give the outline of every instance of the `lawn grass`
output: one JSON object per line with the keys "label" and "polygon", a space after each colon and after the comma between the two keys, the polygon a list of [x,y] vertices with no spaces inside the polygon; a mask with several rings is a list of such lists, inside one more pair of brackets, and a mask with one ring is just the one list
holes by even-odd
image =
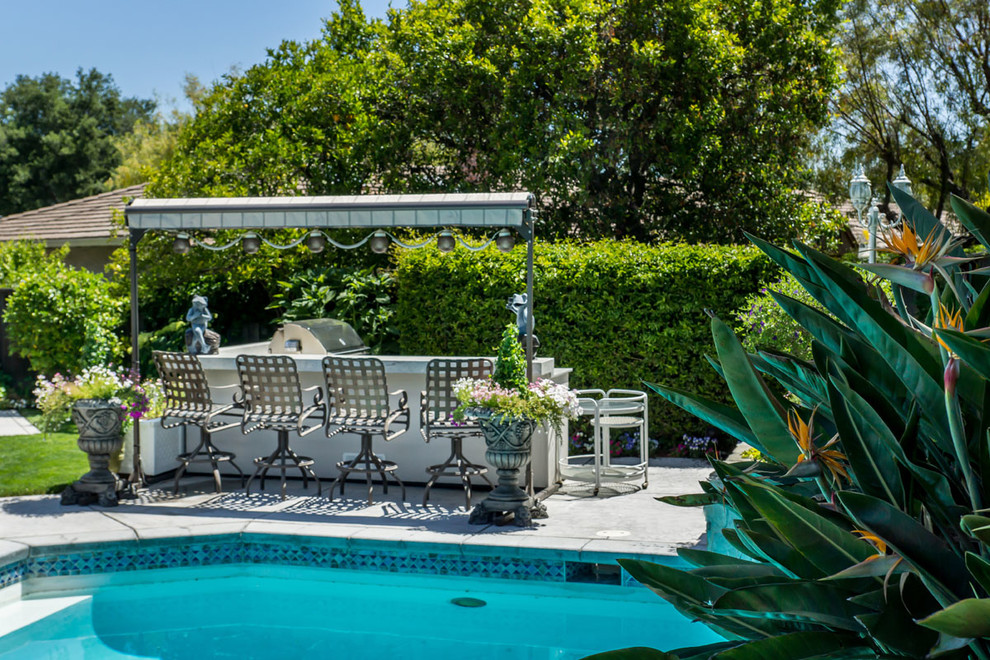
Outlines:
{"label": "lawn grass", "polygon": [[[62,428],[67,432],[49,433],[47,437],[38,435],[0,436],[0,497],[35,494],[59,493],[70,483],[77,479],[89,469],[86,454],[78,448],[75,428],[71,423]],[[26,418],[40,428],[40,416],[34,411],[23,411]]]}

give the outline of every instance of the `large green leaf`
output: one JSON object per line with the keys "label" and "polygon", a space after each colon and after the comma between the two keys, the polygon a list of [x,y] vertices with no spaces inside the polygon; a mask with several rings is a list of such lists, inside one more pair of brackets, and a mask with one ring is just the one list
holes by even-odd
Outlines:
{"label": "large green leaf", "polygon": [[858,578],[883,578],[889,575],[899,574],[909,571],[910,567],[898,557],[894,555],[877,555],[828,577],[824,580],[838,580]]}
{"label": "large green leaf", "polygon": [[[827,573],[821,570],[812,563],[808,559],[801,551],[782,541],[777,537],[740,527],[735,530],[736,537],[746,551],[772,564],[794,578],[809,579],[818,579],[826,577]],[[723,532],[728,541],[729,536]]]}
{"label": "large green leaf", "polygon": [[859,267],[899,285],[925,295],[930,295],[934,288],[934,280],[930,274],[903,266],[891,264],[876,263],[874,264],[859,264]]}
{"label": "large green leaf", "polygon": [[931,417],[948,433],[948,421],[945,416],[942,386],[942,369],[937,351],[930,342],[922,341],[917,333],[907,327],[864,293],[849,285],[845,278],[836,276],[835,271],[847,268],[805,246],[801,246],[802,253],[818,272],[842,307],[851,324],[880,354],[891,370],[920,401],[925,414]]}
{"label": "large green leaf", "polygon": [[986,211],[953,194],[950,198],[950,203],[958,219],[986,249],[990,249],[990,215]]}
{"label": "large green leaf", "polygon": [[780,463],[790,467],[795,463],[800,453],[796,444],[787,427],[782,406],[775,399],[751,363],[747,354],[728,325],[717,318],[712,318],[712,333],[724,375],[732,397],[756,438],[760,451]]}
{"label": "large green leaf", "polygon": [[985,379],[990,379],[990,347],[978,340],[956,331],[944,329],[936,331],[937,336],[943,340],[949,347],[955,353]]}
{"label": "large green leaf", "polygon": [[983,286],[966,316],[964,326],[971,328],[984,328],[990,325],[990,291],[990,281]]}
{"label": "large green leaf", "polygon": [[715,613],[723,615],[801,622],[858,632],[861,628],[855,617],[869,612],[869,610],[848,600],[854,593],[847,589],[834,584],[819,582],[789,582],[736,588],[719,598],[713,605]]}
{"label": "large green leaf", "polygon": [[635,579],[682,611],[687,612],[704,621],[712,623],[726,630],[744,637],[765,637],[773,634],[774,628],[759,622],[728,616],[717,616],[711,613],[711,604],[728,590],[685,571],[646,561],[630,559],[618,559],[618,563]]}
{"label": "large green leaf", "polygon": [[695,494],[655,497],[656,500],[670,505],[682,507],[693,507],[704,506],[719,503],[721,502],[721,495],[714,493],[699,493]]}
{"label": "large green leaf", "polygon": [[972,576],[982,587],[986,594],[990,594],[990,563],[975,553],[967,552],[965,558],[967,568]]}
{"label": "large green leaf", "polygon": [[811,364],[790,356],[770,351],[761,351],[756,355],[750,355],[754,366],[763,373],[774,378],[779,382],[793,395],[800,398],[810,409],[820,405],[826,415],[831,416],[828,404],[825,381],[818,373]]}
{"label": "large green leaf", "polygon": [[942,633],[962,638],[990,638],[990,599],[983,599],[967,598],[952,604],[940,611],[920,620],[919,624]]}
{"label": "large green leaf", "polygon": [[796,632],[767,639],[748,642],[711,656],[715,660],[797,660],[828,657],[835,652],[841,655],[836,656],[850,659],[859,658],[875,658],[876,654],[862,638],[854,635],[824,632]]}
{"label": "large green leaf", "polygon": [[843,382],[833,379],[829,387],[834,419],[839,431],[843,449],[851,467],[850,473],[856,484],[863,492],[882,498],[900,508],[904,507],[904,489],[897,464],[886,448],[897,442],[896,438],[881,418],[866,401]]}
{"label": "large green leaf", "polygon": [[943,597],[958,599],[971,595],[969,575],[961,557],[953,552],[952,548],[913,518],[884,501],[866,494],[845,491],[839,493],[839,502],[863,528],[872,532],[882,539],[899,555],[912,565],[918,573],[927,583],[936,585],[941,588]]}
{"label": "large green leaf", "polygon": [[[787,499],[774,487],[754,482],[737,485],[750,499],[753,505],[776,531],[779,539],[804,555],[807,560],[828,576],[858,563],[875,554],[874,546],[852,534],[850,529],[844,528],[825,517]],[[816,576],[801,576],[812,579]]]}
{"label": "large green leaf", "polygon": [[963,515],[960,527],[968,534],[985,544],[990,545],[990,517],[974,514]]}
{"label": "large green leaf", "polygon": [[735,438],[759,449],[760,444],[753,432],[749,427],[745,419],[738,409],[680,390],[644,381],[645,385],[669,401],[718,428]]}
{"label": "large green leaf", "polygon": [[834,353],[840,353],[842,345],[841,340],[846,339],[857,339],[853,332],[828,315],[804,302],[775,291],[769,291],[770,295],[783,311],[812,335],[812,336]]}
{"label": "large green leaf", "polygon": [[[926,657],[928,652],[938,642],[938,634],[918,625],[912,612],[918,611],[918,605],[910,595],[918,590],[894,580],[878,594],[883,598],[873,605],[874,613],[859,615],[857,619],[869,633],[872,638],[887,648],[909,657],[919,658]],[[928,607],[919,611],[930,612],[932,608]],[[917,588],[917,581],[909,583]]]}
{"label": "large green leaf", "polygon": [[[875,349],[866,343],[857,335],[826,315],[802,302],[774,292],[770,293],[784,311],[809,332],[820,346],[825,347],[834,356],[839,356],[844,363],[848,363],[850,371],[860,375],[859,381],[869,382],[871,387],[894,405],[908,409],[914,397]],[[820,353],[820,349],[812,352]]]}
{"label": "large green leaf", "polygon": [[769,561],[766,555],[757,549],[755,545],[751,547],[748,543],[752,543],[747,539],[743,539],[738,529],[725,528],[721,532],[726,541],[737,551],[746,556],[751,558],[756,561]]}
{"label": "large green leaf", "polygon": [[697,567],[714,566],[726,566],[741,565],[745,566],[756,565],[763,565],[741,558],[722,554],[706,550],[699,550],[691,548],[677,548],[676,552],[679,557],[693,566]]}
{"label": "large green leaf", "polygon": [[791,579],[776,567],[769,564],[751,563],[747,565],[719,566],[711,566],[692,569],[691,573],[707,580],[717,585],[730,589],[759,585],[783,583]]}

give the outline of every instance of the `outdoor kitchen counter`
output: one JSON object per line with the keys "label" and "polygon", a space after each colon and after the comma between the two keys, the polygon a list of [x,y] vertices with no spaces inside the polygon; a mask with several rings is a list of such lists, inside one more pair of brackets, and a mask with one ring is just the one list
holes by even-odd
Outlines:
{"label": "outdoor kitchen counter", "polygon": [[[410,414],[409,431],[389,443],[378,437],[373,440],[376,453],[398,464],[397,475],[406,483],[424,483],[428,478],[426,466],[442,463],[450,454],[450,442],[442,438],[425,443],[419,431],[420,411],[420,392],[425,389],[426,367],[432,356],[376,356],[384,363],[389,391],[403,390],[407,391]],[[358,435],[341,434],[328,439],[321,429],[304,437],[290,436],[290,444],[297,453],[310,456],[316,461],[315,470],[320,479],[332,479],[337,477],[336,462],[354,457],[359,445]],[[253,458],[270,454],[277,442],[274,432],[258,431],[243,436],[236,428],[214,434],[214,442],[220,449],[234,452],[241,468],[248,474],[254,471]],[[238,383],[235,359],[238,354],[267,354],[268,342],[222,348],[218,355],[199,356],[212,389]],[[533,473],[535,488],[543,488],[555,481],[556,456],[566,450],[566,423],[559,436],[559,446],[555,447],[553,435],[540,428],[533,440]],[[324,356],[313,354],[290,354],[296,362],[302,388],[324,384],[321,363]],[[571,369],[556,368],[553,357],[537,357],[533,365],[535,378],[549,378],[566,386]],[[471,437],[464,440],[464,453],[474,462],[485,464],[485,446],[482,437]],[[215,402],[231,402],[233,389],[213,389]],[[439,483],[460,483],[459,479],[446,478]],[[224,474],[234,473],[228,466],[224,465]],[[489,477],[495,482],[495,471],[491,468]],[[203,466],[195,463],[190,469]]]}

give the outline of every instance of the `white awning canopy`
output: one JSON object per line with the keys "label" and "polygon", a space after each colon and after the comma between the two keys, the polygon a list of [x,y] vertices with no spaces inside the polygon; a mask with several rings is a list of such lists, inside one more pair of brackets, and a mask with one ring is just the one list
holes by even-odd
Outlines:
{"label": "white awning canopy", "polygon": [[533,194],[523,193],[467,193],[461,194],[288,197],[136,199],[124,209],[128,225],[132,229],[177,231],[203,229],[328,228],[361,228],[384,229],[397,227],[428,228],[448,226],[473,227],[512,227],[528,238],[527,211],[533,204]]}

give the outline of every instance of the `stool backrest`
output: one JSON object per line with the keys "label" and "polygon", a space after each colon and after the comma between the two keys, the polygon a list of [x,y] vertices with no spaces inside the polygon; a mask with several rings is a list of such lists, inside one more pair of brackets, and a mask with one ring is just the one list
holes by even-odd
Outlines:
{"label": "stool backrest", "polygon": [[490,376],[493,370],[492,362],[487,359],[455,359],[441,358],[430,360],[427,365],[426,388],[421,413],[421,423],[423,427],[440,423],[448,423],[459,404],[453,393],[453,386],[459,380],[465,378],[482,379]]}
{"label": "stool backrest", "polygon": [[244,402],[245,414],[245,422],[259,421],[262,416],[300,415],[304,408],[296,364],[292,358],[282,355],[237,355],[236,361]]}
{"label": "stool backrest", "polygon": [[196,413],[209,413],[213,405],[207,380],[200,361],[194,354],[178,352],[153,351],[153,358],[163,383],[166,399],[166,407],[165,416],[170,416],[169,412]]}
{"label": "stool backrest", "polygon": [[372,357],[354,357],[328,356],[323,358],[322,365],[331,417],[355,419],[385,419],[390,414],[389,399],[384,364],[380,359]]}

